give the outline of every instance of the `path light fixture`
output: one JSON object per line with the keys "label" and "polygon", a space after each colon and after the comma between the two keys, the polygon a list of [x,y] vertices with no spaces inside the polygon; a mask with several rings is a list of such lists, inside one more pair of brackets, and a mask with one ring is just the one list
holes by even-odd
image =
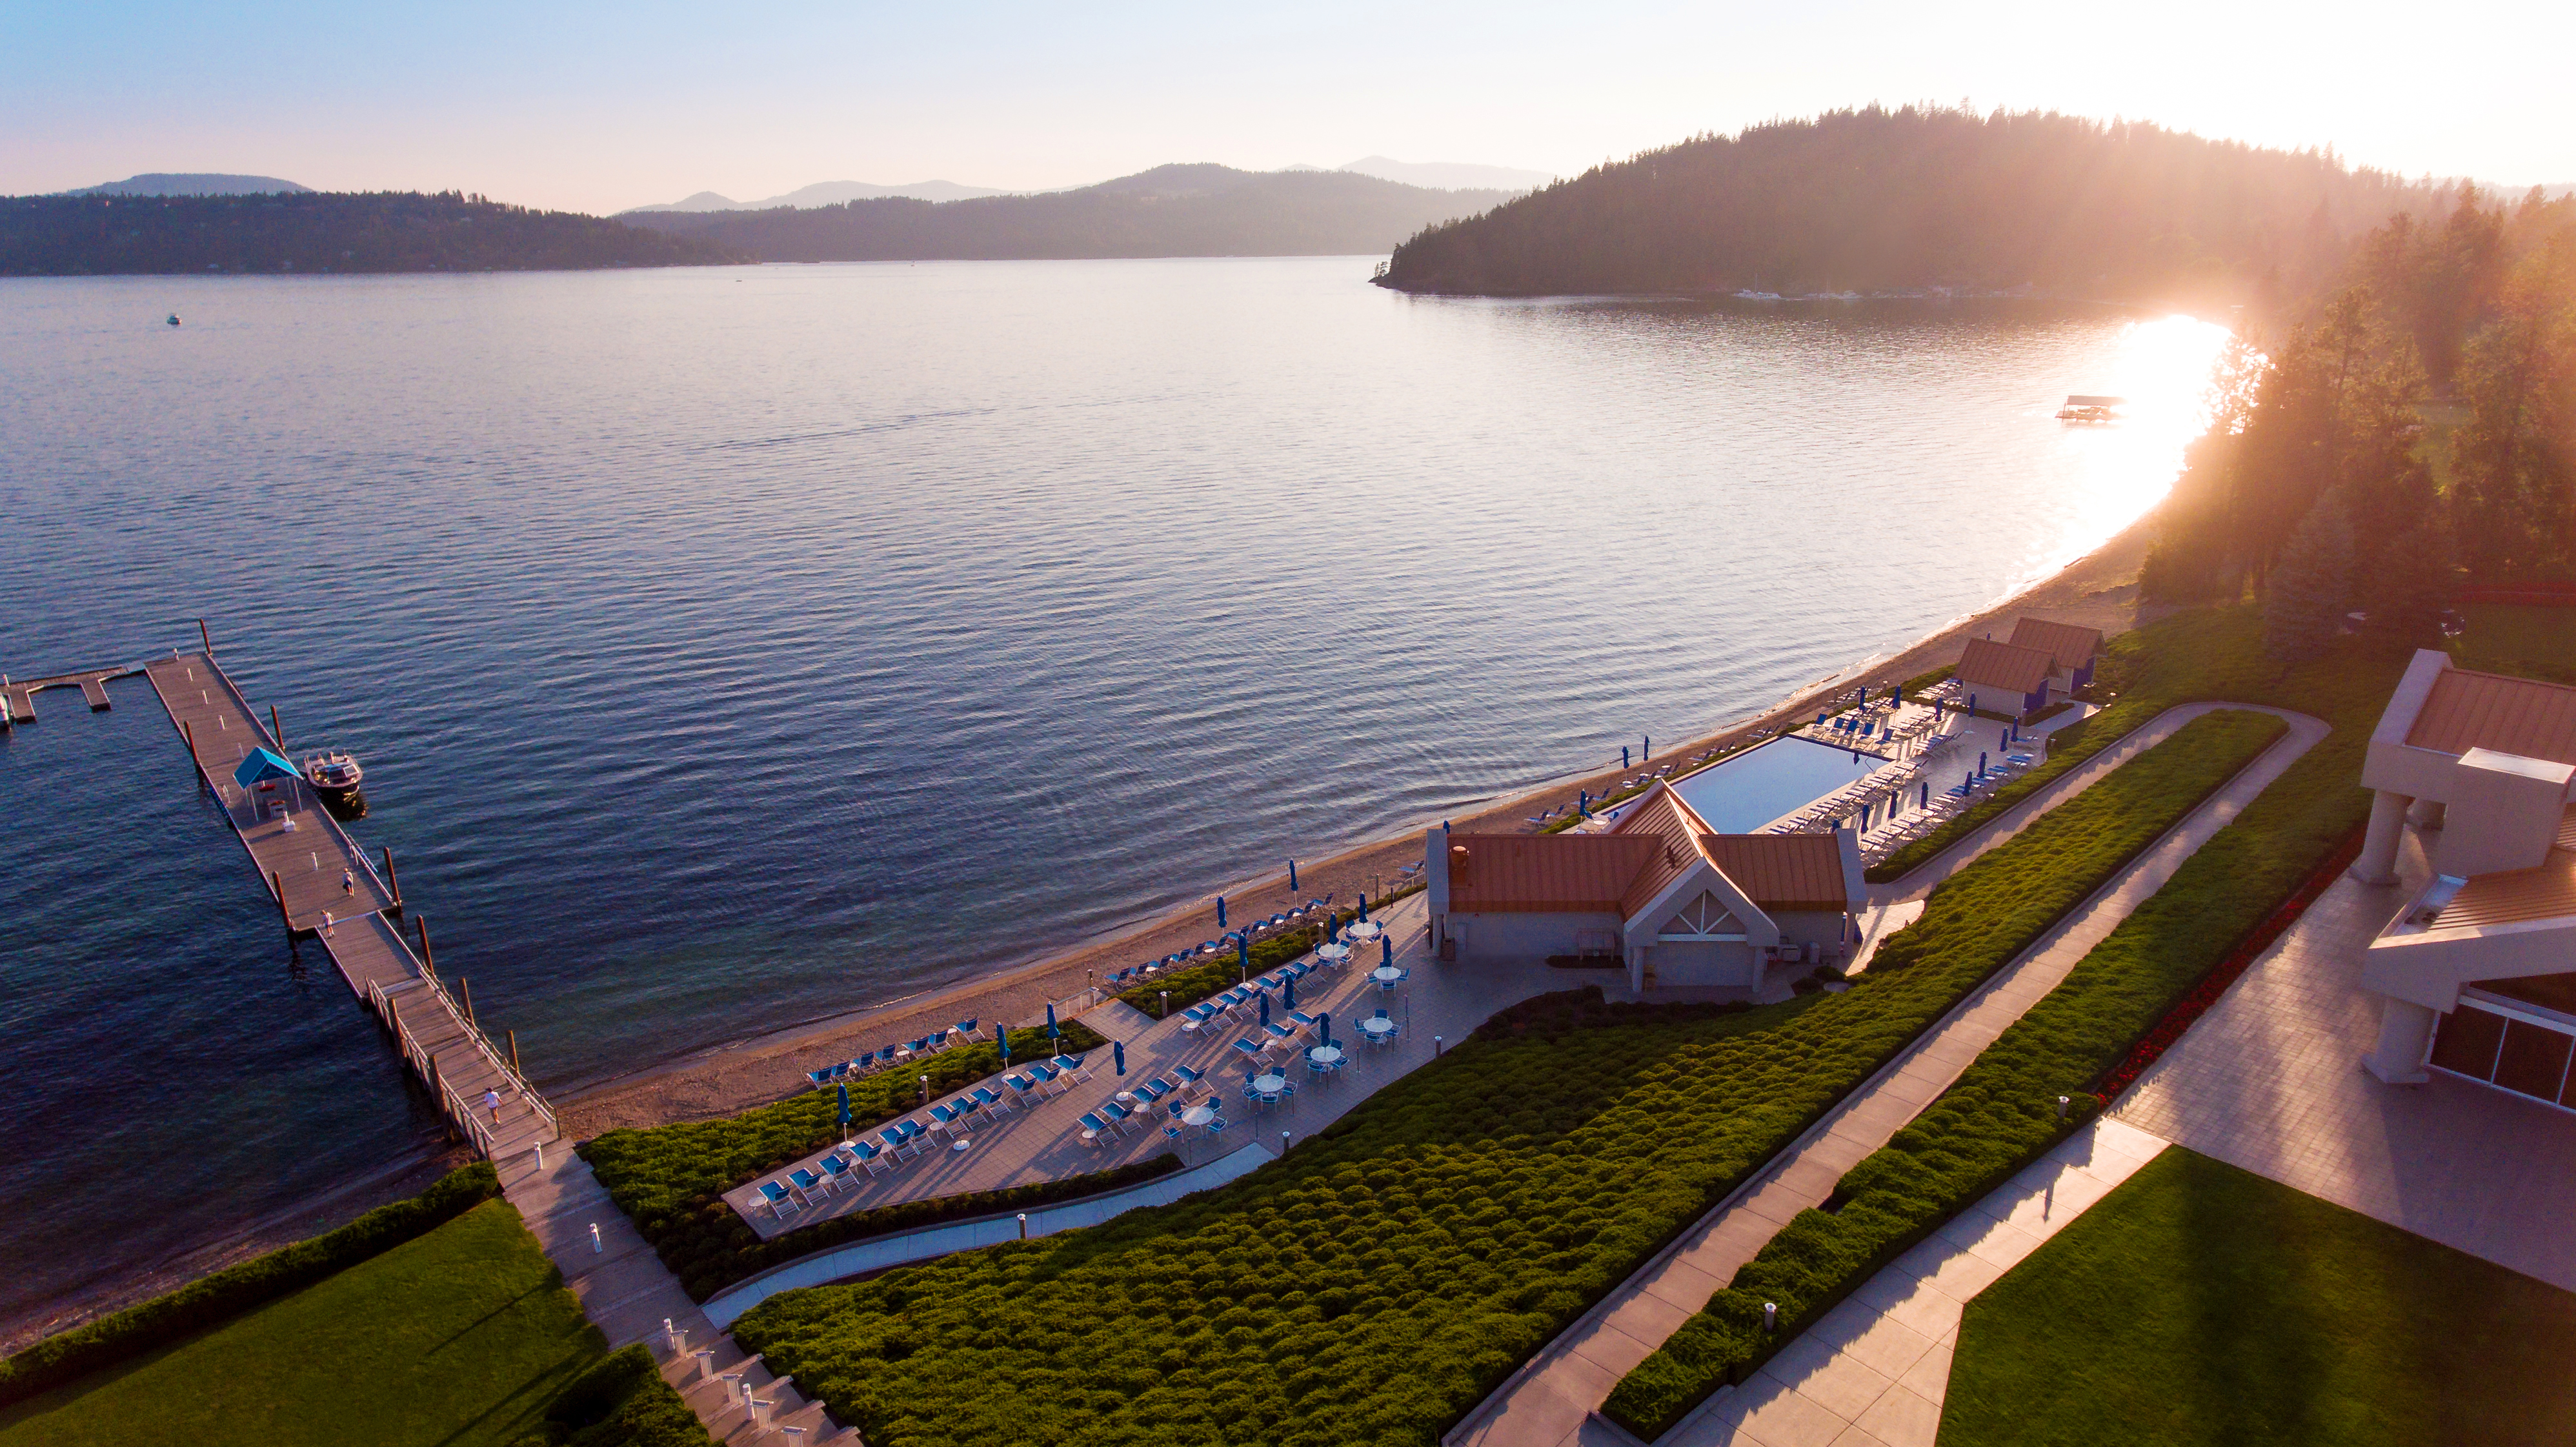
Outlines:
{"label": "path light fixture", "polygon": [[919,1077],[919,1081],[922,1103],[926,1106],[929,1081],[928,1077],[925,1073]]}
{"label": "path light fixture", "polygon": [[1291,1132],[1285,1128],[1280,1132],[1281,1138],[1281,1153],[1284,1157],[1291,1145]]}
{"label": "path light fixture", "polygon": [[1776,1303],[1766,1302],[1763,1308],[1763,1328],[1765,1332],[1776,1332],[1778,1328],[1778,1308]]}
{"label": "path light fixture", "polygon": [[2071,1097],[2062,1095],[2057,1098],[2056,1112],[2058,1120],[2063,1121],[2068,1118]]}
{"label": "path light fixture", "polygon": [[1169,989],[1160,990],[1160,1012],[1157,1018],[1168,1018],[1168,1003]]}
{"label": "path light fixture", "polygon": [[590,1224],[589,1230],[595,1254],[604,1254],[604,1244],[598,1224],[595,1222]]}
{"label": "path light fixture", "polygon": [[1027,1212],[1017,1213],[1018,1235],[1021,1240],[1028,1240],[1029,1233]]}

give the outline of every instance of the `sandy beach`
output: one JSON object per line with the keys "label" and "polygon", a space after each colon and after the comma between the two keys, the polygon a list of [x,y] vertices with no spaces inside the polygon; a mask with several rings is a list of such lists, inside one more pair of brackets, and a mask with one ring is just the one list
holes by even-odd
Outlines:
{"label": "sandy beach", "polygon": [[[805,1087],[806,1069],[967,1018],[1024,1022],[1041,1016],[1046,1004],[1080,993],[1097,977],[1195,944],[1218,932],[1211,904],[1149,919],[1015,968],[977,976],[904,1001],[686,1055],[556,1100],[564,1135],[579,1141],[608,1130],[714,1118],[779,1099]],[[2007,601],[1952,625],[1887,658],[1655,755],[1648,763],[1681,761],[1816,709],[1818,700],[1857,685],[1883,686],[1956,661],[1967,640],[2027,614],[2121,633],[2142,621],[2135,577],[2154,528],[2152,512],[2100,547]],[[1346,903],[1373,882],[1381,888],[1421,855],[1420,833],[1408,831],[1299,868],[1299,889],[1291,893],[1284,873],[1224,889],[1235,917],[1261,916],[1312,896],[1329,894]],[[1623,776],[1616,767],[1551,783],[1450,817],[1454,827],[1492,831],[1526,829],[1529,816],[1572,800],[1580,788],[1603,794]]]}

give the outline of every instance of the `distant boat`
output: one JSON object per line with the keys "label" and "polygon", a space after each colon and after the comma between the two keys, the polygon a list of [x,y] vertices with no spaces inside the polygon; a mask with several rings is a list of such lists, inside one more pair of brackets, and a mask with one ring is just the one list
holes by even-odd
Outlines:
{"label": "distant boat", "polygon": [[2127,399],[2115,396],[2080,394],[2070,394],[2056,416],[2058,420],[2081,422],[2108,422],[2120,420],[2116,409],[2125,404]]}
{"label": "distant boat", "polygon": [[1734,294],[1737,299],[1752,301],[1779,301],[1783,299],[1780,293],[1745,289]]}
{"label": "distant boat", "polygon": [[357,760],[344,750],[321,750],[308,754],[301,769],[306,781],[327,805],[364,812],[360,791],[363,772]]}
{"label": "distant boat", "polygon": [[166,324],[171,327],[177,327],[181,325],[181,319],[174,313],[168,316],[166,320]]}

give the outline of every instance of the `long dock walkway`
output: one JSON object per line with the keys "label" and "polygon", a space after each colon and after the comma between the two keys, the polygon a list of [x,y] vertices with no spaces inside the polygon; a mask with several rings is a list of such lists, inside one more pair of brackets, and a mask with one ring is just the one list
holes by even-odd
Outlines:
{"label": "long dock walkway", "polygon": [[400,896],[300,778],[274,780],[246,789],[234,782],[235,767],[256,748],[285,752],[210,653],[180,653],[141,667],[190,750],[202,781],[218,803],[278,906],[290,938],[314,938],[330,956],[345,982],[378,1018],[453,1125],[487,1158],[500,1158],[557,1139],[552,1109],[493,1045],[420,954],[416,954],[387,913],[400,910]]}

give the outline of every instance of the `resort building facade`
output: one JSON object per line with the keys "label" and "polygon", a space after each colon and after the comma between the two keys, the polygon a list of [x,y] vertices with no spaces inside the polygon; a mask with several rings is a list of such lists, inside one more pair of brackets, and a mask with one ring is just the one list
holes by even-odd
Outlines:
{"label": "resort building facade", "polygon": [[2099,630],[2032,618],[2021,618],[2007,642],[1984,638],[1969,640],[1953,673],[1965,692],[1974,695],[1977,709],[2024,720],[2091,683],[2103,638]]}
{"label": "resort building facade", "polygon": [[2381,997],[2381,1034],[2363,1064],[2382,1081],[2420,1083],[2432,1068],[2503,1087],[2566,1109],[2576,1104],[2576,896],[2576,687],[2456,668],[2441,651],[2418,651],[2371,737],[2362,780],[2375,796],[2363,849],[2351,872],[2369,884],[2394,884],[2404,831],[2411,821],[2423,834],[2433,877],[2373,940],[2363,964],[2362,983]]}
{"label": "resort building facade", "polygon": [[1632,989],[1705,989],[1757,991],[1774,963],[1840,963],[1854,935],[1852,919],[1864,896],[1858,838],[1847,828],[1828,833],[1717,834],[1664,782],[1658,781],[1608,829],[1599,833],[1470,834],[1431,829],[1424,842],[1433,945],[1448,959],[1524,961],[1559,956],[1612,956],[1624,963]]}

